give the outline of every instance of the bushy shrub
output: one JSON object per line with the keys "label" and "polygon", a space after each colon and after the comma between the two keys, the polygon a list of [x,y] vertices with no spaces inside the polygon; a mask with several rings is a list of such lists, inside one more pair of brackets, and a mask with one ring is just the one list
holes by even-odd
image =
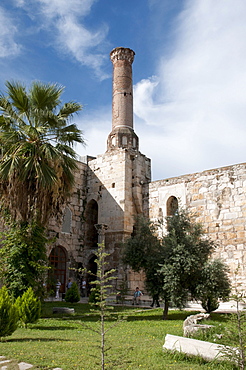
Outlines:
{"label": "bushy shrub", "polygon": [[17,298],[16,303],[16,305],[18,309],[20,320],[25,326],[26,328],[28,323],[34,323],[40,318],[41,312],[41,303],[39,299],[35,296],[32,288],[30,287],[22,296]]}
{"label": "bushy shrub", "polygon": [[65,300],[66,302],[75,303],[79,301],[80,300],[80,296],[77,284],[74,281],[71,286],[67,291],[65,295]]}
{"label": "bushy shrub", "polygon": [[19,319],[17,307],[16,306],[12,301],[11,297],[9,296],[7,288],[5,286],[1,288],[0,293],[0,338],[11,335],[17,328]]}

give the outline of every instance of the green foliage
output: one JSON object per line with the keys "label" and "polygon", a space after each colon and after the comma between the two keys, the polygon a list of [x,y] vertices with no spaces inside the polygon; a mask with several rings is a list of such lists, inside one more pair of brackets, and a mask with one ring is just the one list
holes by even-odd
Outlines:
{"label": "green foliage", "polygon": [[202,307],[207,311],[205,312],[211,312],[215,310],[219,307],[219,299],[228,300],[230,295],[231,287],[230,281],[228,276],[229,268],[221,261],[217,259],[213,260],[210,260],[205,264],[203,269],[200,283],[197,284],[196,293],[198,299],[200,299],[202,303]]}
{"label": "green foliage", "polygon": [[21,296],[19,296],[16,301],[16,305],[18,309],[20,320],[25,326],[26,328],[28,323],[34,323],[40,318],[41,312],[41,303],[39,299],[35,296],[33,291],[31,287],[20,297]]}
{"label": "green foliage", "polygon": [[88,301],[90,304],[94,304],[98,303],[100,299],[99,294],[100,296],[100,288],[98,287],[93,287],[90,293]]}
{"label": "green foliage", "polygon": [[128,265],[135,271],[144,270],[146,279],[145,282],[146,288],[151,295],[161,294],[162,290],[163,280],[159,272],[159,263],[163,261],[164,257],[164,252],[160,241],[157,237],[157,226],[142,216],[137,216],[135,220],[134,231],[131,238],[127,239],[124,244],[123,255],[122,259],[124,264]]}
{"label": "green foliage", "polygon": [[133,270],[138,272],[142,269],[147,270],[151,269],[156,266],[156,263],[160,257],[160,242],[156,236],[157,226],[152,223],[148,220],[142,216],[136,216],[135,221],[134,230],[131,238],[127,239],[124,245],[124,250],[122,259],[124,264],[129,264]]}
{"label": "green foliage", "polygon": [[163,290],[168,294],[170,299],[177,307],[182,308],[188,299],[189,295],[195,297],[197,284],[201,279],[201,275],[205,264],[213,251],[215,247],[212,241],[205,237],[205,233],[201,225],[194,222],[185,210],[181,210],[167,220],[167,234],[162,241],[165,251],[165,258],[164,263],[162,262],[161,272],[164,282]]}
{"label": "green foliage", "polygon": [[11,335],[17,328],[19,319],[17,307],[16,306],[13,302],[10,296],[9,296],[7,288],[5,286],[0,289],[0,338]]}
{"label": "green foliage", "polygon": [[194,222],[185,210],[181,210],[172,216],[167,218],[167,234],[161,239],[157,237],[157,226],[142,217],[136,218],[135,231],[132,236],[124,243],[123,262],[129,265],[135,271],[144,270],[146,277],[146,287],[152,296],[157,294],[163,297],[165,304],[163,318],[167,316],[169,302],[171,302],[177,307],[182,308],[185,304],[189,296],[197,298],[197,284],[201,282],[204,267],[215,247],[212,241],[205,237],[204,231],[201,225]]}
{"label": "green foliage", "polygon": [[15,221],[26,222],[37,221],[45,226],[50,215],[58,210],[71,190],[74,180],[74,173],[77,168],[76,159],[77,155],[73,148],[74,143],[84,143],[82,133],[75,124],[71,124],[70,120],[75,113],[79,112],[83,108],[80,104],[71,101],[61,106],[61,95],[64,88],[56,84],[47,84],[35,81],[31,85],[28,91],[22,83],[6,81],[6,94],[0,94],[0,149],[1,153],[0,166],[0,202],[3,208],[7,209]]}
{"label": "green foliage", "polygon": [[44,228],[34,223],[30,225],[24,224],[20,225],[16,224],[9,225],[9,229],[5,232],[2,235],[0,254],[1,259],[0,270],[1,279],[15,298],[21,295],[26,291],[28,287],[32,287],[38,296],[42,298],[43,292],[43,276],[46,269],[46,250],[45,246],[48,241],[46,237]]}
{"label": "green foliage", "polygon": [[244,370],[246,367],[246,312],[241,310],[240,309],[240,303],[245,304],[245,294],[242,292],[240,292],[235,289],[235,294],[231,297],[236,303],[236,312],[228,316],[229,319],[227,323],[225,335],[226,339],[233,345],[227,348],[223,351],[224,358],[232,361],[237,364],[237,365],[240,370]]}
{"label": "green foliage", "polygon": [[[93,311],[99,313],[100,317],[99,324],[100,322],[100,328],[95,330],[92,327],[86,326],[91,330],[99,334],[101,338],[101,369],[104,370],[105,368],[105,355],[107,350],[105,344],[105,340],[106,334],[109,329],[110,328],[106,329],[106,320],[109,316],[112,320],[111,310],[114,308],[111,306],[107,306],[107,299],[109,295],[109,292],[112,288],[111,281],[116,278],[112,274],[116,271],[113,269],[106,271],[107,263],[106,258],[110,255],[105,252],[105,243],[98,244],[98,249],[95,261],[97,265],[97,271],[95,277],[96,279],[91,283],[95,286],[91,289],[92,301]],[[119,321],[112,325],[115,326]]]}
{"label": "green foliage", "polygon": [[68,302],[74,303],[79,302],[80,298],[79,290],[77,285],[74,281],[71,286],[67,291],[65,295],[65,301]]}

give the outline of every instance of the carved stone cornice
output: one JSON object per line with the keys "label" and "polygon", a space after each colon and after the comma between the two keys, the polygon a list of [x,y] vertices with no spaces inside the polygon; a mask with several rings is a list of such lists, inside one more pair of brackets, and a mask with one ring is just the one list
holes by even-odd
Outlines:
{"label": "carved stone cornice", "polygon": [[114,49],[113,49],[110,54],[110,58],[112,62],[113,63],[114,63],[118,60],[126,60],[131,64],[133,63],[134,59],[135,52],[129,48],[118,47]]}

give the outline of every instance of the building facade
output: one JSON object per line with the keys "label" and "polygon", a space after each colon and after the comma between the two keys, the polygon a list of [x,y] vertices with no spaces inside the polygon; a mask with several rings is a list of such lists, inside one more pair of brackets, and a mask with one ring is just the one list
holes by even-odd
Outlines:
{"label": "building facade", "polygon": [[[76,174],[74,191],[64,208],[63,217],[59,222],[54,219],[50,220],[50,235],[55,237],[55,241],[48,249],[49,260],[54,269],[55,277],[61,281],[62,285],[61,290],[64,291],[68,276],[81,280],[80,268],[86,268],[94,272],[96,271],[95,256],[99,235],[96,225],[102,225],[106,249],[109,254],[109,268],[115,268],[117,278],[115,282],[116,288],[126,279],[130,290],[137,286],[144,287],[143,277],[139,274],[124,270],[120,262],[122,242],[132,234],[134,223],[134,217],[139,214],[143,214],[153,220],[165,217],[172,214],[178,207],[185,207],[190,213],[195,215],[197,222],[201,222],[210,238],[217,242],[217,246],[214,256],[223,259],[229,266],[232,282],[240,284],[246,289],[246,163],[196,173],[152,182],[151,177],[151,161],[139,151],[139,139],[134,130],[133,121],[133,99],[132,66],[135,53],[131,49],[119,47],[110,52],[110,58],[113,66],[112,126],[112,130],[108,135],[106,152],[96,157],[85,156],[78,164],[79,169]],[[90,284],[90,278],[87,274],[87,283]]]}

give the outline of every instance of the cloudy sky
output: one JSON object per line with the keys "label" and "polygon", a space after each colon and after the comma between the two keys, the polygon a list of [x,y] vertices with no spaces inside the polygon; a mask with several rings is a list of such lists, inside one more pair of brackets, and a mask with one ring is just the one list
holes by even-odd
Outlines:
{"label": "cloudy sky", "polygon": [[134,50],[136,54],[133,66],[134,96],[134,126],[140,140],[140,151],[152,160],[152,178],[156,180],[233,164],[246,161],[246,0],[71,0],[0,0],[0,90],[4,92],[6,80],[17,80],[29,85],[31,81],[56,82],[64,86],[63,102],[73,100],[83,103],[84,109],[75,121],[83,131],[87,144],[87,148],[77,147],[79,155],[95,155],[105,153],[107,136],[111,130],[112,70],[109,54],[112,49],[119,46],[128,47]]}

